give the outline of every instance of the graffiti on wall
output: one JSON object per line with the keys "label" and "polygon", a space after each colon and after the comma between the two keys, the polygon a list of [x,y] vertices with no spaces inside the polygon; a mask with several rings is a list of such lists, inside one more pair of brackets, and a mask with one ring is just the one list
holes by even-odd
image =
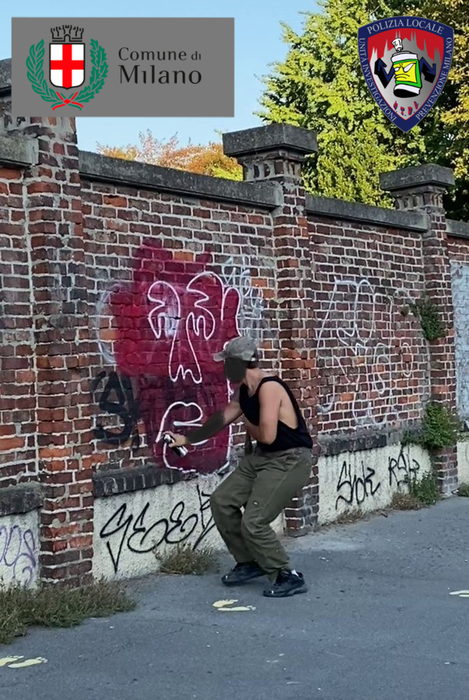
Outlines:
{"label": "graffiti on wall", "polygon": [[110,306],[113,293],[119,290],[119,284],[114,284],[110,287],[103,290],[100,295],[96,306],[95,321],[95,329],[96,337],[101,357],[106,364],[111,365],[115,365],[115,360],[112,341],[112,333],[113,323],[112,310]]}
{"label": "graffiti on wall", "polygon": [[184,500],[180,500],[173,508],[167,517],[159,517],[153,520],[150,513],[151,504],[149,500],[135,515],[125,502],[114,512],[101,529],[99,535],[106,545],[115,573],[119,572],[119,565],[125,548],[133,554],[145,554],[156,550],[163,544],[176,545],[186,542],[190,538],[194,539],[193,550],[197,548],[215,526],[210,507],[210,496],[197,483],[196,487],[198,503],[195,509],[187,506]]}
{"label": "graffiti on wall", "polygon": [[381,486],[381,482],[377,479],[375,470],[369,466],[365,466],[362,460],[359,467],[350,464],[344,459],[337,484],[337,496],[335,505],[336,511],[340,503],[345,503],[347,506],[360,507],[366,499],[371,498],[378,492]]}
{"label": "graffiti on wall", "polygon": [[260,288],[253,285],[250,272],[249,260],[244,255],[240,265],[236,265],[233,257],[230,257],[226,262],[221,265],[221,276],[226,288],[234,288],[238,291],[240,299],[238,314],[238,326],[240,333],[249,333],[259,338],[262,331],[264,335],[266,330],[264,323],[264,302],[262,292]]}
{"label": "graffiti on wall", "polygon": [[111,445],[121,445],[131,439],[131,450],[139,449],[141,440],[138,429],[139,411],[138,401],[134,396],[132,384],[128,376],[119,376],[116,371],[107,372],[103,370],[97,375],[92,384],[92,392],[97,404],[103,413],[116,416],[121,425],[116,428],[107,428],[98,420],[95,427],[95,436]]}
{"label": "graffiti on wall", "polygon": [[322,397],[319,409],[323,415],[332,412],[341,396],[343,401],[349,403],[354,421],[358,425],[381,425],[394,418],[398,409],[394,388],[398,379],[411,377],[413,369],[411,349],[407,341],[402,338],[397,339],[393,321],[397,311],[396,306],[410,301],[404,289],[395,290],[391,296],[377,292],[368,279],[344,279],[336,278],[326,313],[318,332],[317,347],[318,368],[323,380],[323,385],[328,387],[328,393]]}
{"label": "graffiti on wall", "polygon": [[389,457],[388,464],[389,486],[395,486],[398,488],[417,478],[420,470],[420,464],[415,458],[411,458],[410,454],[405,452],[402,445],[399,454],[397,458]]}
{"label": "graffiti on wall", "polygon": [[469,302],[469,264],[463,264],[452,260],[451,265],[455,337],[456,370],[457,390],[457,405],[460,416],[469,424]]}
{"label": "graffiti on wall", "polygon": [[[363,460],[359,463],[353,459],[351,464],[347,459],[344,459],[336,485],[336,500],[335,505],[336,511],[340,504],[350,507],[359,507],[363,504],[372,500],[376,494],[379,499],[386,488],[386,484],[382,482],[386,468],[384,464],[375,468],[365,464]],[[401,446],[397,456],[389,456],[387,464],[387,475],[389,487],[392,491],[402,489],[408,482],[418,478],[421,471],[421,466],[418,460],[411,456],[410,451]]]}
{"label": "graffiti on wall", "polygon": [[[115,370],[107,376],[101,372],[95,379],[93,388],[101,410],[116,415],[121,422],[121,431],[105,428],[101,421],[96,427],[95,436],[112,444],[121,444],[131,438],[138,446],[138,417],[143,421],[147,440],[157,463],[186,472],[211,473],[224,468],[228,462],[230,438],[230,430],[223,431],[206,443],[202,443],[185,458],[180,458],[159,439],[166,430],[185,432],[200,426],[215,408],[225,404],[231,393],[222,364],[214,362],[213,355],[231,339],[258,323],[262,312],[262,295],[252,284],[249,275],[228,260],[221,276],[212,270],[212,258],[208,252],[191,260],[176,257],[180,251],[166,250],[158,239],[147,242],[137,251],[133,264],[133,281],[128,285],[114,286],[109,292],[102,295],[99,302],[100,329],[103,325],[109,334],[99,341],[104,361],[113,360]],[[110,317],[113,324],[112,333],[105,321]]]}
{"label": "graffiti on wall", "polygon": [[38,564],[37,557],[37,547],[35,538],[31,529],[24,529],[17,525],[0,525],[0,581],[11,582],[26,586],[30,585],[35,577]]}

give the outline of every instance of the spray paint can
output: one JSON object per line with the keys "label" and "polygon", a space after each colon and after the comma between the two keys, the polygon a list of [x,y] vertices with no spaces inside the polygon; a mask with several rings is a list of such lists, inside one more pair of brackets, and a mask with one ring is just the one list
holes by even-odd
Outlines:
{"label": "spray paint can", "polygon": [[[187,455],[188,451],[186,447],[182,446],[176,446],[171,448],[177,455],[181,457],[185,457]],[[166,434],[163,436],[163,440],[166,444],[170,444],[173,440],[173,439],[170,435]]]}
{"label": "spray paint can", "polygon": [[391,57],[395,74],[395,80],[394,95],[398,97],[416,97],[420,92],[422,85],[418,55],[403,48],[403,44],[401,38],[396,38],[392,43],[397,51]]}

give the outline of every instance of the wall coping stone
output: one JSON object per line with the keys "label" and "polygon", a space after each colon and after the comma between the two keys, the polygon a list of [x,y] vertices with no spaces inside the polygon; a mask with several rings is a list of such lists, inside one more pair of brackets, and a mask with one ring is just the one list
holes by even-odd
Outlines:
{"label": "wall coping stone", "polygon": [[450,236],[465,238],[469,239],[469,222],[459,221],[447,219],[447,231]]}
{"label": "wall coping stone", "polygon": [[160,468],[152,464],[148,464],[143,467],[132,469],[125,469],[105,470],[97,472],[93,475],[94,493],[95,498],[109,497],[125,493],[154,488],[163,485],[171,485],[187,479],[187,476],[177,470]]}
{"label": "wall coping stone", "polygon": [[428,185],[439,186],[444,188],[455,185],[453,169],[429,163],[428,164],[413,166],[407,168],[380,174],[380,187],[385,191],[405,190]]}
{"label": "wall coping stone", "polygon": [[306,194],[306,210],[308,214],[319,215],[336,219],[360,222],[366,224],[419,231],[426,231],[428,226],[426,214],[422,212],[398,211],[364,204]]}
{"label": "wall coping stone", "polygon": [[11,92],[11,59],[4,59],[0,61],[0,93]]}
{"label": "wall coping stone", "polygon": [[383,448],[389,445],[395,445],[401,442],[404,431],[404,429],[400,429],[377,433],[366,432],[359,434],[355,433],[347,435],[319,436],[320,457],[337,455],[348,452],[356,452],[365,451],[373,449]]}
{"label": "wall coping stone", "polygon": [[16,514],[23,514],[41,507],[43,503],[43,494],[40,485],[36,483],[29,482],[19,485],[6,487],[0,489],[0,516],[4,516]]}
{"label": "wall coping stone", "polygon": [[0,135],[0,163],[7,165],[14,165],[24,167],[30,166],[38,162],[38,144],[36,139],[32,139],[16,136],[4,136]]}
{"label": "wall coping stone", "polygon": [[302,127],[281,123],[276,123],[223,134],[223,149],[225,154],[232,157],[252,155],[266,151],[285,150],[303,154],[310,154],[318,150],[316,133]]}
{"label": "wall coping stone", "polygon": [[80,173],[84,179],[130,185],[142,189],[152,189],[164,192],[170,192],[184,196],[232,202],[270,210],[277,208],[281,203],[281,192],[275,183],[261,182],[244,182],[212,177],[138,162],[114,158],[87,151],[80,151],[79,156]]}

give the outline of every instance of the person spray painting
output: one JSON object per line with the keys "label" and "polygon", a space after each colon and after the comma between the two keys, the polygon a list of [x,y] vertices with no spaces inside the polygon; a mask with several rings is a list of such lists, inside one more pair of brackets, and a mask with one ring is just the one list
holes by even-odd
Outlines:
{"label": "person spray painting", "polygon": [[221,579],[226,586],[234,586],[267,574],[270,582],[263,595],[270,597],[284,597],[306,592],[307,588],[303,575],[290,567],[288,555],[276,536],[270,525],[309,480],[312,467],[312,441],[297,403],[288,386],[277,376],[262,370],[258,365],[258,353],[255,341],[247,335],[230,341],[224,350],[214,355],[215,361],[224,361],[225,376],[232,383],[239,384],[230,401],[223,409],[216,412],[199,428],[184,436],[169,432],[172,439],[170,447],[181,447],[205,441],[244,415],[247,434],[257,442],[255,450],[245,456],[238,467],[218,487],[211,496],[212,514],[220,534],[236,561],[235,567]]}

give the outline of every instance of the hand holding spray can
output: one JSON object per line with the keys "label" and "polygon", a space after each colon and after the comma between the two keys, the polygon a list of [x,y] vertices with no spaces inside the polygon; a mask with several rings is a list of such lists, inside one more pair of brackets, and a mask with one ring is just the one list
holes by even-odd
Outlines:
{"label": "hand holding spray can", "polygon": [[[171,448],[177,455],[181,457],[185,457],[187,455],[188,451],[184,446],[173,446],[175,447],[171,447]],[[173,443],[173,438],[168,434],[163,435],[163,441],[169,445],[172,441]]]}

